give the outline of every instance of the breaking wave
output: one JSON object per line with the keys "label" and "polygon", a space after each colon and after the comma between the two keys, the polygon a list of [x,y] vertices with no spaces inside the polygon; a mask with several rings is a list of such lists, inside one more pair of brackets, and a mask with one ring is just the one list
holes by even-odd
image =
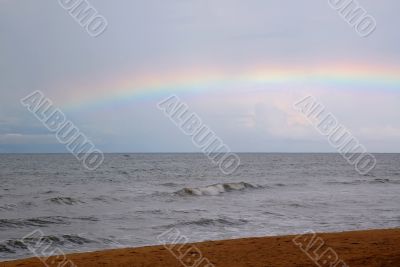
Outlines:
{"label": "breaking wave", "polygon": [[98,219],[94,217],[77,217],[71,218],[60,216],[51,216],[47,217],[40,217],[25,219],[0,219],[0,229],[9,228],[33,227],[46,227],[52,225],[66,225],[71,224],[71,222],[76,220],[83,221],[98,221]]}
{"label": "breaking wave", "polygon": [[400,184],[400,180],[389,179],[385,178],[375,178],[377,179],[367,180],[363,180],[359,179],[351,181],[333,181],[327,182],[328,184],[332,184],[351,185],[372,184]]}
{"label": "breaking wave", "polygon": [[228,192],[235,191],[239,191],[247,189],[252,189],[259,188],[259,186],[256,186],[248,183],[242,182],[238,182],[240,183],[222,183],[201,187],[188,188],[184,188],[174,193],[178,194],[176,195],[185,196],[213,196]]}
{"label": "breaking wave", "polygon": [[162,228],[169,229],[173,227],[178,227],[197,226],[201,226],[205,227],[216,226],[220,227],[229,226],[235,226],[247,224],[250,221],[243,219],[235,219],[223,216],[224,217],[212,218],[200,218],[195,220],[185,221],[178,221],[178,222],[174,224],[170,224],[161,226]]}
{"label": "breaking wave", "polygon": [[49,202],[60,205],[73,205],[81,203],[85,203],[84,202],[78,199],[77,199],[70,197],[56,197],[46,200]]}
{"label": "breaking wave", "polygon": [[27,250],[29,246],[34,246],[37,244],[43,244],[56,246],[73,245],[77,246],[85,244],[95,243],[98,241],[93,240],[77,235],[65,235],[57,236],[53,235],[44,236],[33,238],[26,238],[22,240],[13,239],[5,240],[0,243],[0,253],[10,253],[15,254],[19,250]]}

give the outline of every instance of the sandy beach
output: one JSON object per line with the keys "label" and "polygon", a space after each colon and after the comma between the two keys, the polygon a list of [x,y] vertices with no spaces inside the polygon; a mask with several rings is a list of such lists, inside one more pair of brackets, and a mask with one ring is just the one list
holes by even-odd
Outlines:
{"label": "sandy beach", "polygon": [[[400,266],[400,229],[387,229],[383,230],[374,230],[333,233],[311,234],[300,236],[261,237],[219,241],[210,241],[198,243],[187,244],[182,251],[195,248],[201,251],[202,257],[194,255],[192,259],[198,259],[199,267],[208,267],[212,266],[225,267],[239,267],[243,266],[260,267],[289,267],[294,266],[299,267],[318,266],[312,259],[316,260],[320,266],[330,266],[341,267],[345,266],[358,267],[382,267],[387,266],[393,267]],[[67,255],[67,258],[77,266],[88,267],[103,266],[118,267],[139,266],[143,267],[147,266],[152,267],[184,266],[165,246],[151,246],[150,247],[119,249],[87,253],[82,253]],[[46,266],[38,258],[31,258],[22,260],[0,263],[1,267],[27,266],[32,267]],[[57,259],[51,257],[45,261],[48,266],[58,266]],[[333,260],[335,265],[329,265]],[[208,261],[214,265],[207,265]],[[196,254],[195,251],[188,254]]]}

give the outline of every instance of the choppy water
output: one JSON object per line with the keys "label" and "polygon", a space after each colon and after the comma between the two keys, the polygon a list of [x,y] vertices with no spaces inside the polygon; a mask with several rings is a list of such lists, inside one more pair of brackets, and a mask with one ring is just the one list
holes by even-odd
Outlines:
{"label": "choppy water", "polygon": [[139,246],[157,244],[157,236],[172,227],[176,227],[192,241],[297,233],[312,229],[316,231],[335,231],[359,229],[400,227],[400,154],[377,154],[377,167],[368,176],[360,176],[340,155],[330,154],[240,154],[242,163],[235,175],[225,176],[202,154],[108,154],[103,165],[94,172],[86,171],[72,155],[0,155],[0,259],[12,259],[32,256],[24,244],[18,240],[38,228],[46,235],[45,242],[49,242],[67,252],[92,250],[125,246]]}

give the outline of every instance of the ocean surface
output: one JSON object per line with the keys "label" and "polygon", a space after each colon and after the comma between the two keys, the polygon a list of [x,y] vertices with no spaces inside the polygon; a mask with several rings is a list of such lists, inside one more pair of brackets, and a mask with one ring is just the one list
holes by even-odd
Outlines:
{"label": "ocean surface", "polygon": [[133,247],[158,244],[157,236],[172,227],[179,229],[191,241],[213,240],[244,237],[302,233],[307,230],[322,231],[337,231],[361,229],[400,227],[400,154],[376,154],[377,164],[374,170],[367,175],[360,175],[338,154],[240,154],[241,165],[235,174],[226,176],[202,154],[106,154],[104,164],[95,171],[88,171],[70,154],[11,154],[0,156],[0,261],[34,256],[20,239],[38,228],[46,236],[40,240],[66,252],[89,251],[108,248]]}

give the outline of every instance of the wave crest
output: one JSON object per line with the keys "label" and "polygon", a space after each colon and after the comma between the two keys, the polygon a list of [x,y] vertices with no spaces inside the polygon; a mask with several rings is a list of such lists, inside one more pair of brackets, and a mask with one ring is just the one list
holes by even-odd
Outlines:
{"label": "wave crest", "polygon": [[60,205],[73,205],[81,203],[85,203],[84,202],[78,199],[77,199],[70,197],[56,197],[46,200],[49,202]]}
{"label": "wave crest", "polygon": [[69,245],[73,245],[77,246],[85,244],[96,243],[96,241],[83,237],[79,235],[63,235],[59,236],[51,235],[46,236],[38,237],[33,238],[33,237],[26,238],[23,240],[11,239],[3,241],[0,245],[0,253],[8,253],[15,254],[19,250],[26,250],[30,246],[35,246],[38,244],[42,244],[58,246]]}
{"label": "wave crest", "polygon": [[240,183],[220,183],[202,187],[186,188],[184,188],[176,192],[175,193],[181,196],[213,196],[232,191],[240,191],[242,190],[252,188],[250,189],[258,188],[258,186],[243,182],[238,182]]}
{"label": "wave crest", "polygon": [[99,220],[95,217],[91,216],[87,217],[71,217],[55,216],[49,216],[47,217],[39,217],[24,219],[0,219],[0,230],[8,228],[12,228],[33,227],[47,227],[51,225],[67,225],[72,223],[70,222],[74,220],[85,221],[89,221],[94,222]]}

